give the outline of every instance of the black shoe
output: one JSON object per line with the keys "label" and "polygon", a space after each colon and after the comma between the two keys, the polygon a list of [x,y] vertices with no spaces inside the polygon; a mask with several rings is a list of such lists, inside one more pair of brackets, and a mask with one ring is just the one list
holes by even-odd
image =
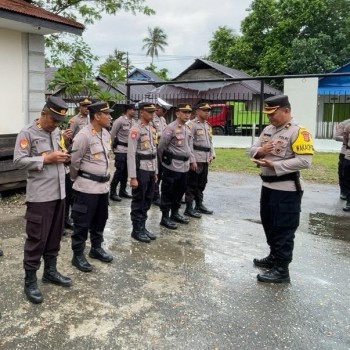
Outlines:
{"label": "black shoe", "polygon": [[73,224],[73,220],[70,218],[66,218],[65,221],[64,227],[67,229],[73,230],[74,226]]}
{"label": "black shoe", "polygon": [[125,191],[120,191],[119,193],[119,197],[124,198],[126,198],[131,199],[132,197],[133,196],[129,194]]}
{"label": "black shoe", "polygon": [[44,269],[44,273],[42,278],[42,282],[47,283],[51,283],[65,287],[70,287],[72,284],[72,280],[68,277],[62,275],[58,272],[54,270],[50,270],[46,271]]}
{"label": "black shoe", "polygon": [[343,193],[341,191],[340,195],[340,199],[345,200],[347,199],[347,196]]}
{"label": "black shoe", "polygon": [[161,201],[160,203],[160,198],[154,200],[153,199],[152,204],[157,206],[160,207]]}
{"label": "black shoe", "polygon": [[348,212],[350,211],[350,200],[347,200],[346,204],[343,208],[343,211]]}
{"label": "black shoe", "polygon": [[209,208],[207,208],[202,204],[197,204],[194,210],[198,212],[210,215],[213,214],[213,211],[208,209]]}
{"label": "black shoe", "polygon": [[189,219],[184,217],[177,212],[177,213],[172,214],[170,218],[172,220],[176,222],[184,224],[188,224],[189,223]]}
{"label": "black shoe", "polygon": [[258,258],[253,259],[253,264],[258,267],[268,268],[272,268],[273,267],[275,262],[273,257],[270,255],[261,259],[256,259]]}
{"label": "black shoe", "polygon": [[72,261],[72,265],[78,268],[80,271],[85,272],[90,272],[94,269],[93,268],[86,259],[84,255],[82,254],[80,255],[74,255]]}
{"label": "black shoe", "polygon": [[157,236],[148,230],[147,229],[144,225],[143,227],[143,232],[151,239],[149,240],[154,240],[158,237]]}
{"label": "black shoe", "polygon": [[138,241],[146,243],[150,243],[151,239],[150,238],[145,232],[138,230],[133,229],[132,234],[131,232],[131,237]]}
{"label": "black shoe", "polygon": [[276,266],[271,269],[266,271],[265,273],[259,274],[257,276],[258,281],[268,283],[289,283],[290,281],[289,271],[288,268],[278,267],[277,268]]}
{"label": "black shoe", "polygon": [[97,259],[103,262],[110,262],[113,260],[113,256],[105,251],[102,247],[96,248],[91,247],[91,249],[89,253],[89,257],[92,258]]}
{"label": "black shoe", "polygon": [[25,270],[25,277],[24,292],[27,297],[27,299],[31,302],[35,304],[38,304],[43,302],[43,297],[41,292],[37,285],[37,281],[36,272],[35,270]]}
{"label": "black shoe", "polygon": [[177,225],[168,217],[162,217],[160,224],[161,225],[167,228],[172,230],[176,230],[177,229]]}
{"label": "black shoe", "polygon": [[192,208],[186,208],[185,212],[184,210],[184,215],[199,219],[200,218],[203,216]]}
{"label": "black shoe", "polygon": [[3,252],[4,251],[0,250],[0,256],[3,256]]}
{"label": "black shoe", "polygon": [[115,193],[111,194],[110,193],[110,198],[111,200],[120,202],[121,200],[121,198]]}

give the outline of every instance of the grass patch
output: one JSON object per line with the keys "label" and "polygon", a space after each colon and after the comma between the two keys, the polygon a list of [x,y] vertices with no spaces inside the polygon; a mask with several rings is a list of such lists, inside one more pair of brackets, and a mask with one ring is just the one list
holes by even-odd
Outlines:
{"label": "grass patch", "polygon": [[[210,171],[240,172],[259,175],[260,170],[250,160],[246,149],[228,149],[216,148],[216,158],[210,166]],[[302,170],[302,175],[305,180],[312,182],[326,184],[338,184],[338,176],[337,172],[338,164],[338,153],[328,153],[320,152],[314,154],[312,167],[309,169]]]}

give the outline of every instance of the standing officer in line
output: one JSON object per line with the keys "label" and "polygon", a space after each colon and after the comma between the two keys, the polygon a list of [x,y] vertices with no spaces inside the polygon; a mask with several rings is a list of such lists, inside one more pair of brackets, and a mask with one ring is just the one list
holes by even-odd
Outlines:
{"label": "standing officer in line", "polygon": [[72,238],[72,246],[73,254],[72,265],[76,267],[81,271],[86,272],[92,271],[92,267],[86,259],[84,254],[85,244],[90,231],[91,250],[90,248],[89,257],[105,262],[111,262],[114,258],[102,248],[103,238],[103,233],[108,217],[108,206],[109,184],[110,175],[109,171],[110,135],[107,129],[111,123],[111,117],[110,113],[113,111],[106,102],[97,102],[89,105],[90,119],[90,124],[84,127],[76,136],[73,143],[70,172],[75,192],[72,210],[72,216],[74,223]]}
{"label": "standing officer in line", "polygon": [[[345,179],[344,178],[344,163],[345,153],[348,146],[347,145],[344,139],[344,135],[345,127],[350,123],[350,119],[346,119],[338,124],[336,128],[335,133],[334,140],[342,142],[342,146],[339,154],[338,169],[338,175],[340,191],[340,199],[346,200],[347,198],[345,193],[344,184]],[[350,211],[350,206],[349,209]]]}
{"label": "standing officer in line", "polygon": [[64,163],[70,160],[70,156],[59,149],[60,131],[58,127],[60,123],[65,120],[68,107],[60,97],[49,97],[41,113],[40,117],[21,130],[17,137],[14,153],[14,164],[21,169],[27,169],[28,173],[26,193],[26,202],[27,208],[25,216],[26,220],[26,232],[27,236],[24,247],[24,258],[25,280],[24,291],[29,301],[36,304],[43,302],[43,296],[37,284],[36,272],[39,268],[42,256],[44,260],[44,273],[41,281],[68,287],[72,284],[71,279],[60,274],[56,268],[57,260],[64,223],[65,201],[65,176]]}
{"label": "standing officer in line", "polygon": [[[196,114],[196,118],[188,122],[188,124],[192,132],[193,140],[193,151],[196,161],[197,166],[196,170],[189,169],[185,197],[186,206],[185,215],[197,218],[201,217],[200,213],[209,214],[214,213],[203,205],[203,195],[208,179],[208,172],[209,164],[215,157],[215,153],[212,141],[212,130],[207,121],[211,111],[210,105],[207,102],[198,104],[195,108]],[[193,210],[193,199],[196,203],[196,207]]]}
{"label": "standing officer in line", "polygon": [[137,123],[130,129],[128,141],[128,151],[127,155],[128,173],[133,196],[131,204],[131,219],[133,227],[131,237],[139,241],[148,243],[157,238],[154,234],[146,229],[147,213],[151,205],[153,196],[155,183],[157,180],[157,152],[155,140],[156,140],[156,131],[151,123],[155,109],[155,105],[147,102],[143,102],[139,104],[140,118]]}
{"label": "standing officer in line", "polygon": [[251,147],[250,154],[253,160],[262,170],[261,177],[263,181],[260,202],[260,215],[270,253],[266,258],[252,260],[256,267],[270,268],[266,272],[257,275],[257,279],[262,282],[275,283],[290,282],[289,269],[288,267],[292,260],[295,233],[299,225],[301,206],[301,201],[303,193],[302,185],[300,181],[300,170],[310,168],[314,151],[312,137],[308,131],[294,122],[291,115],[291,107],[287,95],[278,95],[266,99],[264,112],[268,116],[270,124],[263,131],[256,143]]}
{"label": "standing officer in line", "polygon": [[342,162],[342,179],[343,193],[346,199],[346,203],[344,207],[343,206],[343,211],[349,212],[350,210],[350,123],[347,123],[345,127],[344,126],[343,138],[343,142],[345,145],[344,158]]}
{"label": "standing officer in line", "polygon": [[[157,98],[156,109],[154,114],[153,121],[152,120],[153,125],[157,131],[157,145],[159,142],[159,140],[163,132],[167,125],[166,121],[164,115],[165,117],[166,112],[171,108],[171,105],[159,98]],[[156,183],[155,188],[154,195],[152,203],[157,206],[160,206],[160,188],[159,190],[162,173],[162,164],[160,159],[158,157],[158,179]]]}
{"label": "standing officer in line", "polygon": [[[88,107],[92,102],[89,98],[85,97],[79,101],[79,113],[70,119],[68,123],[68,127],[62,135],[64,139],[62,143],[62,148],[66,147],[67,149],[71,149],[72,140],[81,129],[89,123],[89,116]],[[66,177],[65,181],[66,185],[66,198],[65,221],[65,228],[72,230],[73,228],[73,222],[70,216],[71,208],[73,200],[73,196],[72,183],[69,172],[69,165],[65,166],[66,173]]]}
{"label": "standing officer in line", "polygon": [[[121,201],[121,197],[126,198],[132,198],[132,196],[127,193],[126,189],[128,176],[127,165],[127,159],[128,139],[129,131],[136,121],[134,120],[135,114],[135,104],[129,104],[124,106],[124,114],[114,121],[111,132],[111,139],[114,151],[115,157],[115,166],[116,170],[112,179],[110,189],[110,198],[115,201]],[[120,182],[119,197],[117,194],[117,187]]]}
{"label": "standing officer in line", "polygon": [[92,104],[92,101],[87,97],[83,97],[79,102],[79,113],[71,118],[69,121],[69,129],[73,130],[72,131],[72,134],[71,139],[75,139],[74,138],[79,131],[84,127],[90,123],[88,106]]}
{"label": "standing officer in line", "polygon": [[[192,134],[190,128],[186,123],[190,117],[192,109],[189,104],[181,103],[176,108],[176,113],[177,119],[173,122],[169,124],[163,132],[158,148],[158,153],[164,168],[161,189],[161,204],[162,218],[160,224],[169,229],[177,229],[176,222],[184,224],[189,224],[189,219],[179,214],[179,209],[181,205],[181,199],[185,192],[188,172],[191,164],[191,169],[196,170],[196,164],[192,147]],[[168,217],[171,210],[171,218]]]}

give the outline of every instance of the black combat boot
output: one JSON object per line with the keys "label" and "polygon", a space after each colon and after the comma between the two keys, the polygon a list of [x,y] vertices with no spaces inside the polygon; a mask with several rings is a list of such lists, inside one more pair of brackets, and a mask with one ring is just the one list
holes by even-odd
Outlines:
{"label": "black combat boot", "polygon": [[177,208],[176,210],[172,210],[171,219],[172,220],[176,222],[184,224],[188,224],[189,223],[189,219],[181,215],[180,214]]}
{"label": "black combat boot", "polygon": [[93,268],[89,262],[86,259],[85,255],[82,253],[78,253],[74,252],[73,258],[72,261],[72,265],[78,268],[80,271],[85,272],[90,272],[94,269]]}
{"label": "black combat boot", "polygon": [[195,218],[201,218],[201,214],[195,210],[194,210],[193,206],[193,202],[192,201],[190,202],[186,202],[186,209],[184,213],[186,215]]}
{"label": "black combat boot", "polygon": [[253,264],[258,267],[267,268],[271,268],[274,266],[275,262],[275,258],[273,255],[269,254],[268,256],[260,259],[257,258],[253,259]]}
{"label": "black combat boot", "polygon": [[118,183],[113,180],[112,181],[110,187],[110,198],[111,200],[120,202],[121,200],[121,199],[117,194],[116,188],[117,188]]}
{"label": "black combat boot", "polygon": [[177,226],[169,217],[169,211],[163,211],[162,214],[162,216],[160,224],[161,225],[169,229],[175,230],[176,228],[177,230]]}
{"label": "black combat boot", "polygon": [[268,283],[289,283],[290,281],[289,271],[288,267],[289,263],[283,262],[275,262],[275,265],[269,270],[261,274],[258,274],[257,277],[258,281]]}
{"label": "black combat boot", "polygon": [[41,292],[38,287],[37,284],[36,270],[25,270],[25,277],[24,292],[26,295],[29,301],[35,304],[39,304],[43,301],[43,297]]}
{"label": "black combat boot", "polygon": [[153,233],[148,230],[147,229],[145,225],[146,223],[144,220],[142,223],[142,227],[141,227],[143,231],[150,239],[151,240],[155,240],[157,236]]}
{"label": "black combat boot", "polygon": [[349,212],[350,210],[350,197],[347,197],[346,199],[347,201],[344,207],[343,206],[343,211]]}
{"label": "black combat boot", "polygon": [[131,233],[131,237],[141,242],[149,243],[151,239],[150,238],[145,232],[143,229],[143,227],[142,223],[138,222],[134,222],[136,223],[133,223],[133,229]]}
{"label": "black combat boot", "polygon": [[208,209],[208,208],[205,207],[201,201],[196,202],[195,211],[205,214],[211,215],[212,213],[213,215],[213,211]]}
{"label": "black combat boot", "polygon": [[58,259],[55,258],[51,259],[44,259],[44,271],[42,279],[42,282],[47,283],[51,283],[65,287],[70,287],[72,284],[72,280],[68,277],[62,275],[58,272],[56,266],[57,260]]}
{"label": "black combat boot", "polygon": [[97,259],[103,262],[110,262],[113,260],[113,256],[105,251],[102,247],[91,247],[91,249],[89,253],[89,257],[95,259]]}
{"label": "black combat boot", "polygon": [[119,197],[124,198],[126,198],[131,199],[132,197],[133,196],[129,194],[126,190],[126,183],[121,183],[119,193]]}

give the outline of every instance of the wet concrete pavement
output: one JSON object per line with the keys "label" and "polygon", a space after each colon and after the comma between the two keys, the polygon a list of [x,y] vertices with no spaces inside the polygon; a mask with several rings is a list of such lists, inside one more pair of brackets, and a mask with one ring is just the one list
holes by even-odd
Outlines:
{"label": "wet concrete pavement", "polygon": [[125,199],[120,203],[111,203],[109,220],[105,233],[105,246],[115,257],[111,265],[90,259],[95,268],[93,272],[84,274],[70,265],[71,255],[69,235],[63,238],[58,266],[61,272],[71,276],[74,284],[70,289],[39,283],[44,296],[44,304],[32,305],[24,298],[22,265],[24,234],[24,206],[16,213],[1,219],[0,242],[5,254],[0,260],[1,291],[0,298],[0,349],[80,349],[250,349],[350,349],[350,214],[342,211],[343,202],[339,199],[337,186],[308,184],[303,198],[302,219],[296,238],[294,260],[290,267],[292,284],[274,285],[258,283],[255,276],[260,270],[253,267],[252,258],[266,256],[267,250],[259,217],[259,204],[260,180],[257,176],[223,173],[211,173],[205,203],[215,210],[215,215],[191,220],[190,225],[182,225],[176,232],[159,227],[160,213],[158,207],[151,207],[147,228],[158,234],[157,240],[149,244],[138,243],[130,238],[130,200]]}

